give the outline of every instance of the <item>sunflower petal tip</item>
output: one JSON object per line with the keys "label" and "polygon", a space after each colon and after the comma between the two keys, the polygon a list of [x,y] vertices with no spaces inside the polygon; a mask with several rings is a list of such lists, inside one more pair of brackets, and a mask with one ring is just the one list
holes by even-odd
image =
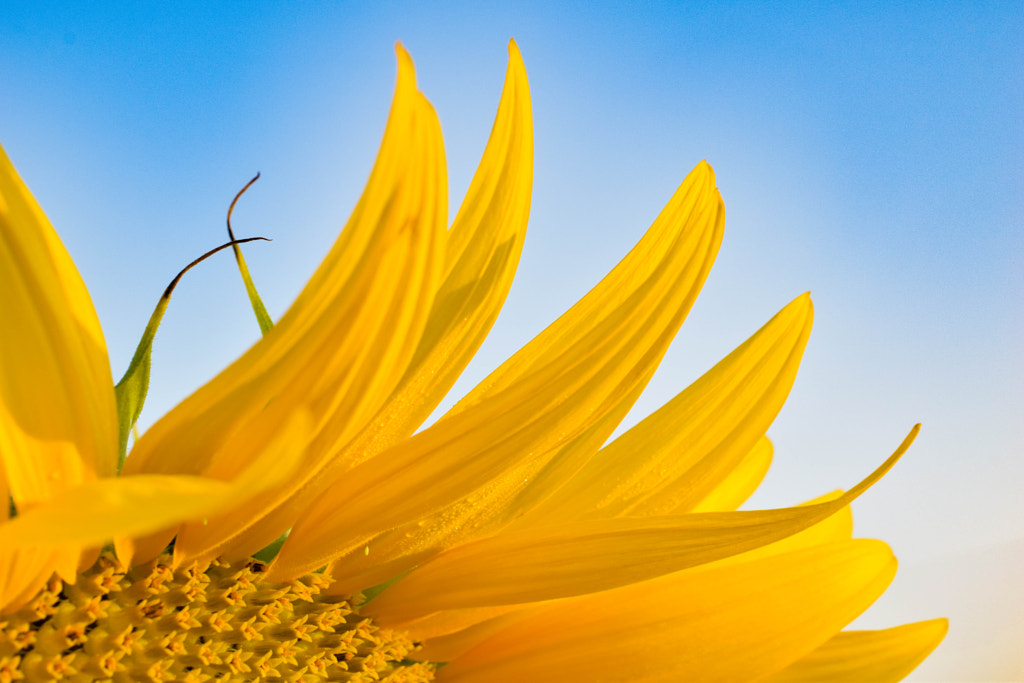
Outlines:
{"label": "sunflower petal tip", "polygon": [[395,50],[398,63],[398,89],[402,89],[404,83],[409,85],[405,86],[413,90],[416,86],[415,67],[411,56],[404,46],[400,41],[396,41],[395,46]]}
{"label": "sunflower petal tip", "polygon": [[788,303],[784,309],[804,309],[813,308],[813,302],[809,292],[805,292],[798,295]]}
{"label": "sunflower petal tip", "polygon": [[706,159],[702,159],[694,169],[693,173],[697,174],[705,182],[710,191],[717,195],[719,202],[721,198],[717,188],[717,184],[716,175],[713,167]]}
{"label": "sunflower petal tip", "polygon": [[514,38],[510,38],[508,46],[508,52],[509,56],[507,74],[507,78],[514,78],[515,81],[521,81],[523,86],[525,86],[526,76],[526,68],[520,51]]}
{"label": "sunflower petal tip", "polygon": [[790,305],[797,307],[806,315],[813,320],[814,308],[813,300],[809,291],[807,291],[796,297]]}
{"label": "sunflower petal tip", "polygon": [[126,537],[114,537],[114,546],[115,556],[123,566],[131,566],[132,561],[134,554],[134,545],[130,539]]}

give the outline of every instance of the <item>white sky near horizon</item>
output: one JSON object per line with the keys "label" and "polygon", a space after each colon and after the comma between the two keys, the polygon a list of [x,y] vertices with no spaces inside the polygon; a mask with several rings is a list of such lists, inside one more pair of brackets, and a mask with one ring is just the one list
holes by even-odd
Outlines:
{"label": "white sky near horizon", "polygon": [[[1024,431],[1021,418],[1024,401],[1024,12],[1019,3],[861,3],[853,10],[798,3],[648,3],[643,5],[516,3],[422,5],[402,2],[217,5],[112,3],[100,7],[7,2],[0,7],[0,141],[55,225],[87,283],[103,324],[115,378],[123,372],[158,296],[180,267],[224,239],[223,215],[234,193],[258,170],[264,175],[235,210],[236,233],[274,238],[246,249],[248,263],[273,317],[280,316],[329,247],[361,191],[381,136],[394,81],[394,41],[401,40],[416,61],[420,87],[438,109],[445,136],[453,216],[486,141],[502,85],[508,37],[516,37],[529,73],[536,132],[535,188],[529,233],[516,282],[494,330],[446,405],[582,296],[638,240],[688,171],[704,157],[713,165],[727,209],[726,238],[705,289],[627,425],[660,406],[743,340],[795,296],[810,289],[815,303],[815,327],[791,398],[771,431],[776,462],[750,506],[787,505],[856,483],[888,456],[915,422],[923,422],[921,437],[901,463],[854,506],[858,533],[889,541],[902,563],[896,583],[859,624],[869,628],[946,615],[953,621],[947,642],[913,675],[916,681],[1024,680]],[[148,425],[249,346],[259,334],[230,256],[194,269],[177,290],[156,342],[151,390],[141,424]]]}

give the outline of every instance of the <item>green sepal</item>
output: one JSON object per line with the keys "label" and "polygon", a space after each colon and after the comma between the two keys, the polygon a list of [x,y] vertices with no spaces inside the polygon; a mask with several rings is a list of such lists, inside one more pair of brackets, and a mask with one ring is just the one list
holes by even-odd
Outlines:
{"label": "green sepal", "polygon": [[[257,319],[261,332],[265,336],[273,328],[274,324],[261,299],[255,286],[239,246],[234,244],[233,249],[237,265],[249,298],[251,306]],[[231,216],[234,208],[239,199],[261,176],[258,172],[235,196],[228,209],[226,222],[229,239],[236,240],[231,225]]]}
{"label": "green sepal", "polygon": [[256,559],[268,563],[270,562],[278,555],[290,532],[285,532],[271,543],[252,555]]}
{"label": "green sepal", "polygon": [[128,438],[141,413],[148,390],[151,364],[152,345],[157,330],[170,300],[171,288],[169,287],[161,297],[147,325],[133,357],[124,375],[114,388],[118,416],[119,438],[119,453],[117,469],[119,472],[126,458]]}
{"label": "green sepal", "polygon": [[361,591],[364,598],[363,604],[371,601],[377,597],[393,584],[405,575],[409,573],[412,570],[408,570],[379,584]]}
{"label": "green sepal", "polygon": [[273,328],[274,324],[261,299],[255,287],[240,248],[235,244],[234,250],[236,261],[248,295],[250,302],[260,328],[262,335],[265,335]]}
{"label": "green sepal", "polygon": [[119,445],[117,471],[120,472],[126,458],[129,433],[133,430],[140,415],[148,392],[152,347],[156,332],[165,313],[174,289],[185,273],[203,260],[228,247],[256,240],[266,240],[261,237],[230,241],[207,252],[183,268],[166,288],[152,314],[127,370],[124,375],[114,388],[118,417]]}

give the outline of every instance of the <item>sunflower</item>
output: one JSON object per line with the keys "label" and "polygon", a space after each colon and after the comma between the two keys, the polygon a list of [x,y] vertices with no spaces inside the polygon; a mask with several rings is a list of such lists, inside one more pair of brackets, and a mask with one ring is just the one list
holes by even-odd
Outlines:
{"label": "sunflower", "polygon": [[773,454],[765,434],[790,390],[813,321],[810,297],[802,294],[677,397],[614,440],[609,439],[650,378],[708,275],[723,235],[724,209],[711,167],[703,161],[688,175],[641,241],[598,285],[428,428],[420,428],[480,346],[507,295],[522,248],[532,189],[533,123],[525,69],[514,41],[495,125],[465,200],[449,229],[445,161],[438,118],[416,84],[412,61],[399,45],[397,87],[380,150],[364,192],[333,248],[289,310],[245,354],[157,422],[120,457],[149,380],[146,351],[115,390],[97,314],[68,253],[5,154],[0,153],[0,486],[8,501],[0,527],[0,680],[577,681],[898,680],[924,659],[946,633],[941,618],[879,631],[843,631],[892,581],[896,560],[881,541],[852,539],[849,503],[885,473],[913,441],[917,426],[883,465],[858,485],[789,509],[735,511],[762,480]]}

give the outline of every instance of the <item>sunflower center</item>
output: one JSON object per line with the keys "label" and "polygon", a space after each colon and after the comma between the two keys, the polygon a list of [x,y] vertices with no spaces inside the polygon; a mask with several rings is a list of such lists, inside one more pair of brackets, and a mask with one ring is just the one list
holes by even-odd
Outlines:
{"label": "sunflower center", "polygon": [[409,660],[417,646],[402,632],[378,627],[345,598],[323,593],[330,580],[321,574],[310,574],[287,584],[270,584],[261,580],[264,565],[254,560],[234,564],[221,561],[172,570],[166,555],[153,563],[125,571],[114,557],[105,554],[91,569],[80,575],[75,585],[67,585],[55,578],[34,600],[13,614],[0,617],[0,683],[19,680],[206,681],[383,681],[409,683],[433,680],[434,665]]}

